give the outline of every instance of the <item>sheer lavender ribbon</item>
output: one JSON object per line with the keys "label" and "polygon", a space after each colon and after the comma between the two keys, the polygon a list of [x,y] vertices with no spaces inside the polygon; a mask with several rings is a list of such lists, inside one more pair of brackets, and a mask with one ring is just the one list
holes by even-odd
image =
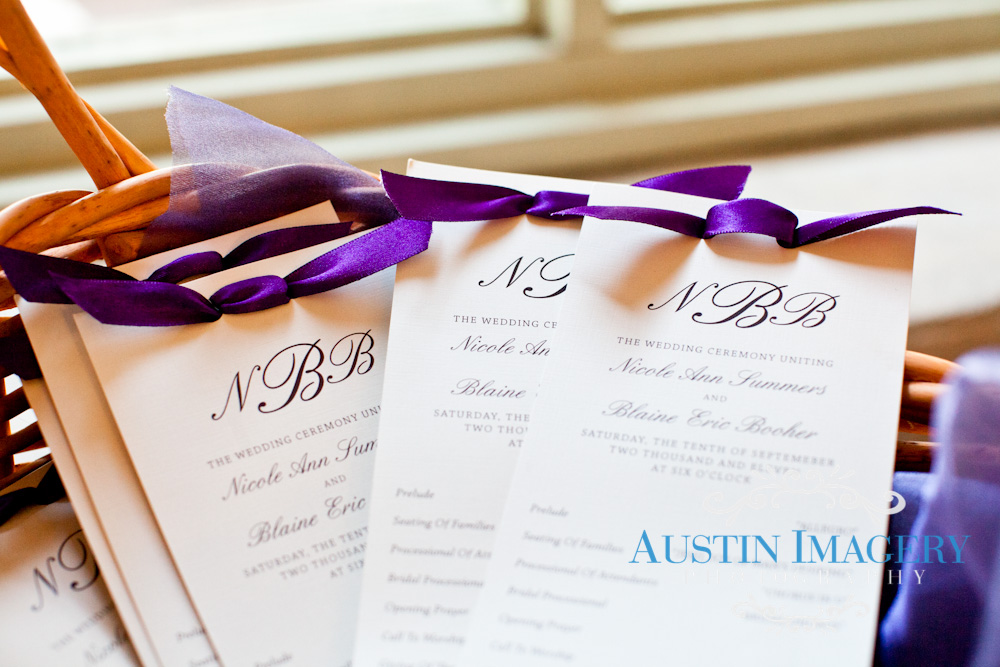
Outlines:
{"label": "sheer lavender ribbon", "polygon": [[[945,547],[949,547],[948,536],[969,536],[961,555],[962,563],[939,562],[933,549],[929,563],[902,564],[899,590],[881,626],[879,655],[883,666],[929,667],[942,665],[992,667],[1000,664],[1000,509],[1000,350],[974,352],[958,360],[962,370],[949,379],[950,389],[934,404],[932,420],[941,442],[930,476],[923,486],[920,512],[911,531],[922,558],[924,539],[936,546],[938,536],[944,536]],[[944,555],[951,555],[954,561],[954,548],[945,548]],[[919,583],[914,570],[923,570]]]}
{"label": "sheer lavender ribbon", "polygon": [[388,223],[399,216],[376,179],[298,135],[267,123],[221,102],[171,86],[166,114],[173,156],[169,210],[148,226],[139,253],[144,256],[167,249],[179,247],[257,224],[326,201],[331,201],[341,219],[354,221],[370,227]]}
{"label": "sheer lavender ribbon", "polygon": [[428,222],[397,219],[323,254],[283,277],[269,275],[254,277],[224,286],[208,298],[189,288],[168,281],[178,281],[191,276],[237,266],[344,236],[346,223],[284,229],[263,234],[239,246],[225,257],[213,252],[197,253],[183,257],[159,269],[147,280],[139,280],[114,269],[0,247],[0,261],[17,292],[28,301],[47,303],[75,303],[102,323],[139,326],[171,326],[215,321],[225,314],[249,313],[284,304],[292,299],[334,289],[378,272],[426,249],[432,227]]}
{"label": "sheer lavender ribbon", "polygon": [[824,219],[798,227],[798,218],[793,212],[769,201],[760,199],[736,199],[743,188],[738,176],[745,167],[717,167],[670,174],[637,184],[641,187],[652,187],[646,183],[656,180],[656,189],[719,199],[734,199],[713,206],[705,218],[677,211],[631,206],[592,206],[586,204],[587,196],[554,191],[542,191],[533,196],[508,188],[490,185],[428,180],[382,171],[384,188],[397,209],[408,218],[435,221],[487,220],[527,214],[552,220],[589,216],[601,219],[630,221],[651,225],[701,239],[729,233],[751,233],[774,237],[782,247],[793,248],[847,234],[898,218],[922,214],[954,214],[942,209],[924,206],[853,213]]}
{"label": "sheer lavender ribbon", "polygon": [[[171,86],[166,115],[174,161],[168,212],[153,222],[144,234],[140,255],[147,255],[169,248],[178,247],[250,226],[325,201],[331,201],[340,216],[372,228],[400,217],[377,180],[298,135],[269,124],[221,102]],[[738,198],[751,168],[742,165],[686,171],[658,176],[635,184],[639,187],[669,190],[719,199]],[[562,209],[586,204],[587,196],[554,192],[555,202],[539,202],[538,214],[553,204]],[[407,217],[430,221],[445,218]],[[474,219],[494,219],[501,216]]]}

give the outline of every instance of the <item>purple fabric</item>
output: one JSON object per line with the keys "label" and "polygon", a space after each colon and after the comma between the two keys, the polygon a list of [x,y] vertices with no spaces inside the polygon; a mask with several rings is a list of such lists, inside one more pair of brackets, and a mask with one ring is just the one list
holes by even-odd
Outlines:
{"label": "purple fabric", "polygon": [[[193,253],[174,260],[154,271],[145,281],[151,282],[177,283],[194,276],[213,273],[341,238],[350,232],[351,222],[278,229],[257,235],[243,242],[223,257],[215,251]],[[35,302],[68,304],[72,302],[52,276],[57,275],[63,279],[74,278],[86,280],[121,281],[135,281],[133,277],[117,270],[97,265],[72,261],[13,250],[0,246],[0,266],[4,266],[16,292],[29,301]]]}
{"label": "purple fabric", "polygon": [[633,186],[694,195],[712,199],[729,200],[737,199],[741,194],[751,170],[750,166],[738,165],[725,166],[695,169],[661,175],[635,183]]}
{"label": "purple fabric", "polygon": [[[104,324],[143,326],[171,326],[215,321],[223,314],[249,313],[284,304],[290,299],[334,289],[378,272],[426,249],[432,228],[429,222],[397,219],[321,255],[284,277],[260,276],[225,286],[207,299],[192,289],[153,278],[185,276],[190,272],[218,266],[226,268],[228,257],[216,259],[212,253],[198,253],[175,260],[143,282],[113,269],[0,247],[0,265],[5,267],[16,290],[29,300],[50,303],[75,303]],[[261,234],[262,240],[251,244],[252,252],[244,250],[245,243],[234,251],[240,260],[250,256],[261,258],[284,253],[289,247],[288,234]],[[325,235],[313,228],[311,241],[324,242],[334,226],[329,224]],[[89,267],[84,273],[81,266]]]}
{"label": "purple fabric", "polygon": [[[213,321],[223,314],[245,313],[284,304],[288,299],[332,289],[371,274],[426,249],[432,221],[496,219],[527,213],[551,219],[570,217],[589,197],[584,194],[546,190],[533,195],[498,186],[436,181],[406,177],[384,172],[386,187],[399,200],[404,217],[303,266],[285,278],[264,275],[222,288],[210,300],[176,283],[193,276],[217,271],[323,242],[347,233],[350,224],[303,227],[266,233],[247,241],[224,258],[215,252],[195,253],[179,258],[155,271],[145,282],[113,270],[6,250],[0,251],[0,263],[8,267],[13,285],[29,300],[56,303],[74,302],[101,322],[120,325],[167,326]],[[221,121],[230,132],[238,132],[241,124],[255,125],[246,115],[211,100],[173,90],[170,111],[172,136],[177,134],[176,157],[189,158],[190,134],[201,136],[215,121],[213,113],[236,118]],[[173,184],[171,210],[195,210],[187,205],[196,200],[202,213],[206,201],[220,202],[205,195],[214,189],[239,191],[249,180],[236,182],[229,178],[241,171],[230,165],[186,173]],[[642,187],[685,188],[690,191],[739,195],[749,169],[745,167],[699,169],[693,177],[682,174],[666,175],[643,183]],[[276,171],[295,172],[296,165],[254,173],[255,187],[267,190]],[[175,233],[161,236],[172,244],[187,238],[186,225],[196,220],[176,218]],[[262,133],[273,133],[302,151],[304,140],[274,127]],[[217,218],[201,230],[210,235],[228,231]],[[656,211],[660,215],[684,218],[689,225],[699,226],[699,218],[677,213]],[[220,130],[225,142],[238,140]],[[248,198],[241,201],[248,206],[255,200]],[[264,161],[264,155],[255,155],[256,162]],[[249,224],[248,219],[239,219],[239,225]]]}
{"label": "purple fabric", "polygon": [[347,236],[351,231],[352,224],[347,222],[319,225],[311,225],[279,229],[257,235],[240,244],[224,258],[224,268],[231,268],[254,262],[281,254],[292,252]]}
{"label": "purple fabric", "polygon": [[[532,195],[510,188],[494,185],[434,180],[401,175],[382,170],[382,181],[388,195],[402,216],[412,219],[443,222],[494,220],[527,214],[546,219],[564,219],[585,215],[574,211],[586,207],[589,196],[585,194],[550,190],[543,190]],[[634,186],[720,199],[735,199],[741,193],[750,170],[749,166],[723,166],[698,169],[662,175],[639,182]]]}
{"label": "purple fabric", "polygon": [[313,246],[342,237],[350,233],[351,224],[346,222],[323,225],[313,225],[280,229],[260,234],[244,242],[231,251],[224,257],[214,251],[195,253],[181,257],[161,267],[152,273],[147,280],[163,282],[177,283],[194,276],[212,273]]}
{"label": "purple fabric", "polygon": [[[933,406],[932,420],[941,444],[922,494],[920,511],[911,533],[918,536],[969,535],[960,563],[904,564],[900,589],[880,628],[880,660],[887,667],[959,666],[994,667],[1000,663],[1000,567],[998,537],[1000,533],[1000,350],[974,352],[958,360],[963,369],[948,381],[952,387]],[[919,586],[912,572],[915,568],[924,570]]]}
{"label": "purple fabric", "polygon": [[[889,526],[887,535],[894,541],[901,535],[913,535],[912,529],[920,510],[924,486],[930,477],[929,473],[922,472],[902,471],[893,474],[893,490],[903,496],[906,502],[902,510],[889,516]],[[888,583],[887,578],[883,578],[882,594],[880,604],[879,619],[881,623],[899,590],[899,582]],[[883,667],[880,662],[876,661],[876,667]],[[895,569],[895,565],[890,566]]]}
{"label": "purple fabric", "polygon": [[407,218],[441,222],[501,219],[524,214],[533,204],[533,197],[513,189],[492,185],[433,180],[400,175],[383,170],[381,174],[383,186],[401,215]]}
{"label": "purple fabric", "polygon": [[400,219],[369,232],[363,236],[315,259],[289,274],[287,278],[291,299],[305,296],[336,288],[375,273],[398,263],[426,249],[432,232],[431,222]]}
{"label": "purple fabric", "polygon": [[795,239],[792,247],[815,242],[846,234],[902,217],[925,214],[957,214],[945,210],[929,207],[910,207],[912,208],[880,210],[850,214],[825,219],[805,225],[795,230]]}
{"label": "purple fabric", "polygon": [[71,304],[72,303],[55,282],[49,278],[47,270],[54,270],[67,277],[90,279],[132,280],[131,276],[107,267],[81,262],[77,262],[19,251],[12,250],[0,245],[0,263],[17,294],[31,302]]}
{"label": "purple fabric", "polygon": [[169,283],[146,281],[92,280],[69,277],[50,270],[52,279],[67,297],[100,322],[107,324],[148,326],[170,326],[214,321],[220,317],[220,311],[207,299],[190,288]]}
{"label": "purple fabric", "polygon": [[702,237],[707,239],[719,235],[733,233],[753,233],[774,237],[779,243],[790,244],[794,242],[798,219],[791,211],[765,200],[757,199],[744,199],[715,206],[710,210],[706,219],[706,227]]}
{"label": "purple fabric", "polygon": [[781,247],[794,248],[843,235],[895,219],[922,214],[956,214],[947,210],[931,207],[917,207],[856,213],[828,218],[799,227],[797,218],[793,212],[769,201],[760,199],[740,199],[721,203],[711,208],[705,218],[677,212],[643,207],[601,206],[582,206],[564,210],[560,214],[583,215],[606,220],[622,220],[655,226],[698,238],[708,239],[718,235],[732,233],[752,233],[775,238]]}
{"label": "purple fabric", "polygon": [[206,251],[183,256],[155,270],[147,280],[158,282],[173,283],[179,283],[194,276],[214,273],[224,270],[223,256],[219,253],[214,251]]}
{"label": "purple fabric", "polygon": [[246,279],[223,287],[216,291],[208,301],[218,305],[218,310],[223,314],[239,314],[253,312],[289,303],[288,286],[286,281],[275,275],[265,275]]}
{"label": "purple fabric", "polygon": [[224,234],[329,200],[342,218],[374,227],[399,217],[377,180],[297,135],[269,124],[223,103],[171,87],[166,115],[174,159],[169,210],[148,227],[140,252],[146,255]]}
{"label": "purple fabric", "polygon": [[[412,219],[446,222],[501,219],[526,214],[552,220],[586,216],[607,220],[626,220],[655,226],[698,238],[708,239],[718,235],[732,233],[751,233],[774,237],[782,247],[793,248],[857,231],[887,221],[918,214],[948,214],[952,212],[932,207],[920,207],[864,212],[832,217],[799,227],[796,214],[781,206],[763,199],[735,199],[712,206],[705,218],[677,211],[631,206],[588,206],[586,195],[544,190],[532,195],[499,186],[425,179],[400,175],[382,170],[382,177],[386,192],[401,214]],[[679,193],[700,196],[710,193],[739,196],[749,167],[716,167],[664,175],[635,184],[640,187],[677,188]]]}
{"label": "purple fabric", "polygon": [[[994,563],[989,580],[980,583],[986,586],[988,593],[983,605],[982,618],[978,625],[978,635],[975,651],[970,662],[971,667],[993,667],[1000,664],[1000,566]],[[1000,544],[994,544],[994,554],[1000,553]]]}
{"label": "purple fabric", "polygon": [[575,206],[586,205],[590,195],[557,191],[548,191],[544,190],[538,192],[535,196],[530,198],[531,204],[524,212],[529,215],[546,218],[552,217],[561,211]]}

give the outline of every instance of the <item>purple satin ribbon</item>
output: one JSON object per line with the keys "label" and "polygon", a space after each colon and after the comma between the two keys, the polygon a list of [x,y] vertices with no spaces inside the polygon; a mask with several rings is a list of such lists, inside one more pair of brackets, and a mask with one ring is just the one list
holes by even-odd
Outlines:
{"label": "purple satin ribbon", "polygon": [[955,214],[942,209],[925,206],[862,212],[831,217],[798,227],[798,217],[790,210],[763,199],[735,199],[740,194],[749,167],[718,167],[664,175],[635,185],[641,187],[653,187],[696,196],[733,199],[713,206],[705,217],[669,210],[629,206],[590,206],[586,195],[544,190],[534,195],[499,186],[423,179],[382,172],[383,182],[391,200],[398,210],[408,218],[442,222],[498,219],[526,214],[550,220],[558,220],[586,216],[607,220],[621,220],[647,224],[697,238],[708,239],[721,234],[750,233],[773,237],[782,247],[793,248],[847,234],[898,218],[923,214]]}
{"label": "purple satin ribbon", "polygon": [[[494,185],[434,180],[401,175],[382,170],[382,181],[389,198],[404,217],[434,222],[493,220],[513,217],[525,214],[546,219],[557,220],[579,217],[586,214],[573,211],[585,209],[590,195],[578,193],[549,190],[543,190],[533,195],[510,188]],[[736,199],[741,194],[750,171],[749,166],[721,166],[664,174],[635,184],[633,186],[717,199]]]}
{"label": "purple satin ribbon", "polygon": [[[226,285],[207,299],[195,291],[177,284],[193,276],[213,273],[339,238],[350,232],[350,223],[299,227],[264,233],[242,244],[224,257],[215,251],[193,253],[174,260],[141,281],[114,269],[0,248],[0,260],[17,292],[28,301],[48,303],[75,303],[102,323],[139,326],[170,326],[214,321],[224,314],[248,313],[285,304],[291,299],[339,287],[372,274],[424,250],[428,243],[432,220],[497,219],[525,213],[554,220],[573,216],[565,210],[586,205],[587,194],[551,191],[530,195],[498,186],[435,181],[383,173],[401,195],[401,202],[423,202],[423,208],[405,207],[402,217],[305,265],[285,277],[261,276]],[[663,175],[638,183],[638,187],[673,189],[693,194],[739,197],[750,167],[726,166]],[[22,377],[37,377],[37,369],[21,364]]]}
{"label": "purple satin ribbon", "polygon": [[742,199],[721,203],[711,208],[705,218],[675,211],[640,207],[584,206],[566,210],[560,213],[589,216],[600,219],[630,221],[654,226],[697,238],[706,239],[728,233],[751,233],[775,238],[779,245],[785,248],[794,248],[844,235],[893,220],[914,215],[935,214],[960,215],[953,212],[934,207],[923,206],[860,212],[831,217],[798,227],[798,218],[793,212],[769,201],[760,199]]}
{"label": "purple satin ribbon", "polygon": [[217,252],[211,251],[187,255],[171,262],[153,272],[147,280],[162,282],[178,283],[195,275],[209,274],[317,245],[343,237],[350,234],[352,223],[344,222],[322,225],[311,225],[274,230],[260,234],[242,243],[224,257]]}
{"label": "purple satin ribbon", "polygon": [[[423,179],[382,172],[386,192],[403,217],[323,255],[286,276],[260,276],[225,286],[208,299],[177,283],[194,275],[210,273],[321,243],[344,235],[350,227],[346,223],[279,230],[255,237],[224,257],[212,251],[187,255],[157,270],[147,280],[139,281],[112,269],[0,248],[0,260],[17,292],[30,301],[76,304],[106,325],[169,326],[213,321],[225,314],[249,313],[287,303],[290,299],[331,289],[358,280],[423,251],[428,245],[432,222],[500,219],[525,214],[552,220],[584,216],[641,222],[703,239],[726,233],[754,233],[772,236],[784,247],[795,247],[852,232],[886,221],[914,214],[950,213],[939,208],[923,207],[864,212],[829,218],[797,228],[797,216],[780,206],[760,199],[726,201],[713,207],[705,218],[679,212],[648,208],[587,205],[588,194],[544,190],[533,195],[500,186]],[[666,174],[634,185],[698,196],[734,198],[741,194],[750,167],[726,166]]]}
{"label": "purple satin ribbon", "polygon": [[225,314],[250,313],[284,304],[293,299],[337,288],[378,272],[427,249],[432,225],[424,221],[398,219],[325,253],[283,277],[270,275],[254,277],[225,286],[208,298],[189,288],[163,280],[176,280],[273,256],[343,236],[345,223],[295,228],[266,233],[244,243],[224,258],[215,253],[197,253],[183,257],[161,268],[146,280],[138,280],[114,269],[0,247],[0,261],[16,291],[28,301],[47,303],[75,303],[102,323],[138,326],[171,326],[215,321]]}
{"label": "purple satin ribbon", "polygon": [[[240,244],[225,256],[213,251],[195,253],[183,256],[154,271],[144,282],[177,283],[194,276],[209,274],[338,239],[350,233],[351,223],[333,223],[280,229],[260,234]],[[73,302],[49,274],[58,275],[63,279],[102,280],[137,282],[131,275],[106,267],[27,253],[9,252],[7,248],[0,248],[3,261],[17,292],[30,302],[69,304]]]}

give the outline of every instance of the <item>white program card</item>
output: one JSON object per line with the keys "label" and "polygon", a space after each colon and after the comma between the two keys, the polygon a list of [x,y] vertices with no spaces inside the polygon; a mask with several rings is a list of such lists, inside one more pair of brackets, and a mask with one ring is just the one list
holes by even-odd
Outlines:
{"label": "white program card", "polygon": [[64,499],[48,505],[23,509],[0,528],[0,639],[4,665],[63,665],[69,667],[100,665],[104,667],[133,667],[139,664],[100,575],[99,569],[68,500]]}
{"label": "white program card", "polygon": [[[348,665],[354,637],[356,605],[367,530],[367,512],[393,276],[391,269],[332,291],[297,299],[283,306],[250,314],[226,316],[213,323],[169,328],[104,326],[82,313],[75,320],[150,506],[189,595],[222,665]],[[283,275],[349,239],[343,239],[194,280],[186,285],[208,296],[224,285],[257,275]]]}
{"label": "white program card", "polygon": [[[435,223],[429,250],[398,265],[370,523],[372,531],[365,568],[355,663],[359,667],[454,664],[461,649],[471,611],[480,590],[518,452],[529,428],[529,411],[555,335],[581,223],[579,219],[561,222],[523,216],[501,220]],[[407,175],[429,179],[498,185],[533,194],[543,189],[587,193],[596,183],[467,169],[411,161]],[[635,189],[628,186],[612,186],[612,193]]]}
{"label": "white program card", "polygon": [[113,601],[121,622],[128,634],[132,649],[140,662],[145,665],[158,665],[162,663],[150,640],[148,631],[138,611],[112,552],[89,492],[83,480],[76,460],[70,448],[47,387],[43,378],[23,381],[24,391],[35,414],[46,443],[52,454],[59,476],[94,559],[101,571],[101,577]]}
{"label": "white program card", "polygon": [[[61,474],[67,469],[78,470],[85,488],[78,493],[72,479],[64,479],[71,498],[90,496],[97,516],[91,522],[88,513],[78,510],[83,527],[107,576],[117,569],[125,587],[117,587],[113,578],[108,579],[108,587],[119,608],[133,606],[155,652],[156,658],[137,640],[134,647],[146,664],[156,659],[162,664],[200,667],[215,663],[214,655],[161,536],[72,317],[81,311],[73,305],[37,304],[18,299],[19,308],[59,417],[46,409],[48,394],[26,382],[26,391],[47,440],[54,440],[53,455]],[[214,249],[224,254],[255,235],[281,228],[338,222],[332,207],[328,202],[256,226],[131,263],[118,269],[141,278],[179,256]],[[123,612],[123,619],[134,638],[139,630],[130,615]],[[107,553],[98,548],[104,540],[109,546]],[[103,528],[104,539],[95,534]],[[58,446],[68,439],[68,447]]]}
{"label": "white program card", "polygon": [[[789,251],[768,238],[737,234],[702,241],[639,223],[585,220],[568,297],[516,471],[492,559],[461,664],[479,667],[494,665],[737,664],[801,665],[807,656],[823,656],[823,664],[870,665],[881,581],[886,526],[905,342],[914,237],[913,224],[892,224]],[[677,195],[632,189],[628,204],[705,214],[710,204]],[[594,191],[591,204],[623,203],[620,195]]]}

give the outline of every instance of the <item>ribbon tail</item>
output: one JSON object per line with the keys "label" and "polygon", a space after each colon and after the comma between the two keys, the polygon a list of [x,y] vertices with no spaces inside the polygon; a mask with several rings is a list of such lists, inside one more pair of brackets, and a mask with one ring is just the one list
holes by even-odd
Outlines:
{"label": "ribbon tail", "polygon": [[402,218],[380,227],[326,253],[289,274],[284,279],[288,286],[288,295],[293,298],[314,294],[339,287],[372,275],[427,249],[432,229],[430,222]]}
{"label": "ribbon tail", "polygon": [[961,214],[934,207],[920,206],[898,209],[891,209],[856,213],[833,217],[813,222],[796,229],[793,240],[789,243],[780,243],[784,247],[793,248],[841,236],[892,220],[915,215],[936,214],[957,215]]}
{"label": "ribbon tail", "polygon": [[55,275],[88,280],[102,280],[135,281],[132,277],[119,271],[98,265],[66,259],[46,256],[0,246],[0,262],[17,294],[29,301],[39,303],[67,304],[73,301],[62,292],[59,284],[53,279]]}
{"label": "ribbon tail", "polygon": [[71,300],[96,319],[105,324],[140,326],[169,326],[210,322],[219,319],[221,315],[208,299],[191,289],[183,286],[160,282],[109,280],[89,280],[54,274],[52,278]]}
{"label": "ribbon tail", "polygon": [[632,186],[680,193],[707,198],[726,200],[736,200],[742,193],[751,170],[751,166],[739,165],[729,165],[688,170],[665,174],[635,183]]}

